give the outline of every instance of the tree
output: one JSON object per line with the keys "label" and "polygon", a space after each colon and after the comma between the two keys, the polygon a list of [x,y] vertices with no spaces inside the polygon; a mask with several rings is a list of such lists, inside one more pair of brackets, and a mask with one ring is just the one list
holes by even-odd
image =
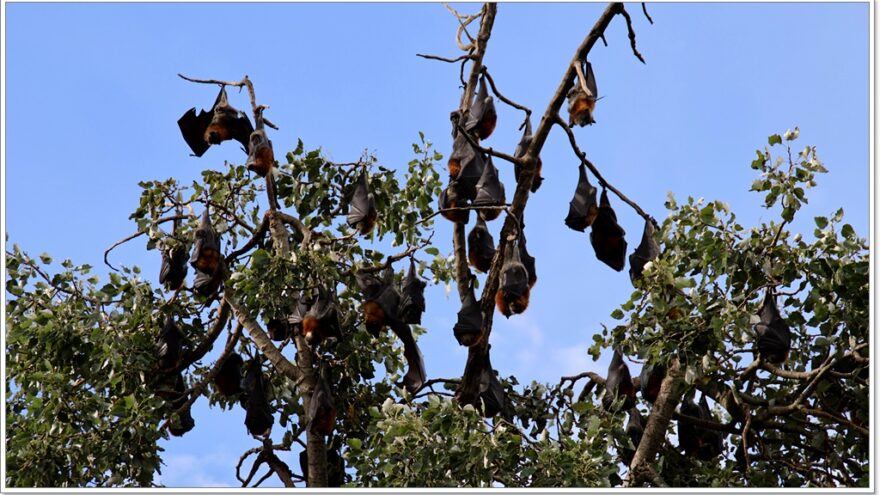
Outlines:
{"label": "tree", "polygon": [[[7,253],[7,486],[150,485],[162,462],[156,441],[167,433],[186,433],[192,404],[204,394],[220,410],[242,406],[257,416],[265,390],[272,423],[286,431],[280,444],[254,430],[257,445],[241,457],[252,462],[248,474],[238,473],[243,485],[252,485],[263,464],[285,484],[396,486],[592,486],[627,485],[858,486],[867,485],[868,247],[842,219],[843,211],[817,219],[813,243],[787,230],[823,167],[811,146],[792,157],[790,147],[798,131],[772,136],[751,166],[762,174],[752,187],[774,212],[781,202],[780,220],[746,230],[722,202],[668,199],[669,216],[660,224],[606,180],[584,154],[559,111],[568,96],[575,114],[581,93],[595,99],[586,58],[615,16],[624,16],[633,52],[639,59],[631,17],[621,4],[610,4],[577,50],[532,136],[513,155],[481,146],[482,108],[471,104],[482,80],[500,101],[524,112],[528,123],[532,111],[502,95],[482,62],[494,24],[496,6],[488,3],[476,15],[460,15],[459,44],[465,53],[458,60],[426,55],[462,65],[463,95],[452,120],[458,146],[478,158],[507,160],[519,169],[511,203],[432,206],[441,192],[449,199],[478,177],[460,171],[444,184],[437,169],[443,157],[423,138],[402,180],[367,153],[353,163],[335,163],[300,142],[264,181],[251,176],[262,142],[251,141],[247,163],[203,172],[203,180],[188,187],[173,180],[143,182],[140,203],[131,216],[139,230],[119,243],[143,236],[173,264],[175,252],[190,253],[192,239],[207,239],[195,208],[203,211],[222,242],[216,268],[194,262],[208,289],[202,294],[187,287],[166,291],[143,281],[138,267],[122,267],[102,286],[89,267],[64,262],[62,273],[48,274],[49,255],[34,259],[17,248]],[[565,132],[576,156],[601,186],[645,219],[645,246],[655,243],[660,255],[646,251],[643,272],[632,275],[636,291],[612,316],[623,323],[596,336],[592,356],[613,350],[665,371],[653,405],[641,398],[644,434],[626,428],[641,413],[620,411],[627,399],[611,378],[590,372],[563,378],[555,385],[519,385],[515,377],[497,378],[488,360],[496,294],[506,275],[508,252],[522,255],[525,207],[538,181],[541,149],[555,124]],[[393,330],[371,333],[363,323],[372,313],[370,284],[399,287],[415,254],[434,258],[417,264],[416,273],[437,283],[455,281],[463,304],[471,290],[464,222],[455,224],[452,264],[430,240],[437,214],[504,211],[503,227],[479,299],[479,324],[461,379],[423,378],[415,351],[399,348],[409,332],[387,315],[377,317]],[[760,356],[743,366],[740,360],[757,349],[756,324],[769,291],[793,333],[787,362]],[[360,217],[347,221],[363,176],[379,216],[372,235],[391,244],[391,253],[361,246]],[[337,306],[339,335],[329,325],[324,340],[302,320],[320,297]],[[246,392],[226,397],[217,383],[235,353],[248,358],[242,370]],[[272,127],[248,77],[240,81],[192,80],[198,83],[247,88],[256,130]],[[315,426],[325,380],[336,411],[329,439]],[[205,359],[225,329],[228,339],[217,359]],[[289,453],[302,450],[300,469],[291,468]],[[691,405],[698,393],[716,413]],[[466,28],[479,18],[479,33],[472,39]],[[265,192],[270,209],[262,213],[257,199]],[[774,160],[771,148],[788,155]]]}

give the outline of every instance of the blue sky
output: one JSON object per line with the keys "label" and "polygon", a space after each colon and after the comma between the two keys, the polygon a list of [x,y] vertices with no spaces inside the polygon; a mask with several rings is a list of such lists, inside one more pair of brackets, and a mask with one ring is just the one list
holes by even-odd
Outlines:
{"label": "blue sky", "polygon": [[[258,100],[271,106],[265,115],[281,127],[270,135],[277,153],[293,149],[300,137],[309,149],[320,146],[332,160],[352,161],[369,148],[385,166],[403,169],[421,130],[444,155],[451,151],[448,116],[459,100],[458,67],[414,56],[418,53],[459,56],[452,37],[458,22],[438,4],[7,4],[6,9],[6,123],[4,142],[6,231],[10,240],[35,255],[43,252],[95,266],[103,275],[102,251],[136,229],[127,219],[139,196],[138,181],[175,177],[186,183],[198,178],[201,170],[244,159],[236,146],[212,147],[201,159],[191,158],[175,122],[187,108],[211,106],[216,89],[181,81],[176,74],[238,81],[245,73],[255,82]],[[617,17],[605,34],[610,46],[596,45],[590,55],[601,96],[594,126],[575,130],[581,147],[609,181],[661,221],[667,192],[727,201],[744,226],[776,217],[759,206],[759,196],[747,191],[755,175],[748,165],[769,134],[800,126],[798,146],[815,145],[830,174],[822,175],[792,229],[810,235],[813,217],[842,208],[861,237],[869,232],[869,4],[651,4],[649,10],[656,24],[650,26],[636,3],[629,6],[646,66],[632,56],[623,19]],[[627,273],[616,273],[595,259],[587,235],[568,230],[562,223],[577,179],[577,163],[563,133],[554,129],[542,154],[545,182],[529,203],[526,217],[530,251],[537,259],[539,281],[526,314],[508,320],[496,316],[492,362],[502,375],[516,374],[520,381],[558,381],[558,376],[591,369],[604,373],[608,362],[593,363],[585,351],[595,333],[632,290]],[[501,4],[484,62],[504,94],[541,115],[568,62],[606,4]],[[160,481],[170,486],[237,485],[233,467],[240,454],[257,443],[245,433],[242,410],[208,412],[203,398],[193,410],[198,426],[185,437],[164,442],[167,463]],[[428,291],[427,334],[420,338],[429,377],[455,377],[462,371],[466,354],[450,334],[459,302],[437,286]],[[113,252],[114,262],[141,266],[153,281],[158,274],[159,255],[138,240]],[[519,138],[520,113],[499,103],[499,127],[486,145],[511,152]],[[632,250],[639,242],[642,220],[612,196],[612,200]],[[440,249],[451,250],[451,223],[440,221],[435,238]],[[509,192],[514,188],[512,166],[496,161]],[[245,96],[229,92],[235,106],[247,108]],[[456,6],[466,13],[479,9],[472,4]],[[500,221],[489,225],[496,237]]]}

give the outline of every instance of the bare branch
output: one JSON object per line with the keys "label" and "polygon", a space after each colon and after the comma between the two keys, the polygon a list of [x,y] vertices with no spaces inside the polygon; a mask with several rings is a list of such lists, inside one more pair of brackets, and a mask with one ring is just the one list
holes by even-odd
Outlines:
{"label": "bare branch", "polygon": [[489,83],[490,87],[495,95],[503,102],[510,106],[525,112],[527,116],[531,115],[532,111],[528,108],[522,105],[516,103],[506,97],[498,91],[492,77],[488,71],[487,67],[484,65],[482,68],[482,73],[486,78]]}
{"label": "bare branch", "polygon": [[579,147],[576,142],[576,139],[572,130],[557,113],[555,123],[564,129],[567,135],[572,148],[575,154],[581,161],[593,174],[601,186],[611,191],[622,201],[627,204],[639,215],[647,221],[649,221],[654,225],[656,229],[659,229],[659,225],[655,219],[644,211],[638,204],[631,200],[605,179],[598,170],[587,158],[585,153]]}
{"label": "bare branch", "polygon": [[[105,264],[113,270],[116,271],[120,271],[108,262],[108,256],[111,251],[117,247],[138,237],[146,233],[143,231],[139,231],[124,238],[116,242],[106,250],[105,250],[103,259]],[[188,215],[175,215],[173,216],[161,218],[152,223],[152,227],[169,221],[171,221],[190,218]]]}
{"label": "bare branch", "polygon": [[642,1],[641,6],[642,4],[642,10],[649,23],[653,25],[654,24],[653,20],[650,15],[649,15],[647,10],[646,3]]}
{"label": "bare branch", "polygon": [[636,36],[632,26],[632,22],[631,18],[629,14],[621,4],[620,11],[621,15],[625,18],[628,32],[628,36],[630,40],[631,47],[634,54],[643,64],[646,63],[643,57],[637,49],[636,44]]}
{"label": "bare branch", "polygon": [[417,52],[416,56],[427,59],[433,60],[437,60],[449,63],[455,63],[472,59],[472,55],[468,54],[462,55],[453,59],[448,58],[434,55],[424,54],[418,54]]}

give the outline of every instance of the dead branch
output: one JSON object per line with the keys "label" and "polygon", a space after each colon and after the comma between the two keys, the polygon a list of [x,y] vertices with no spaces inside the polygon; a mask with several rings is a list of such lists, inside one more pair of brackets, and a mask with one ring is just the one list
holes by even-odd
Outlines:
{"label": "dead branch", "polygon": [[[138,237],[146,233],[145,231],[139,231],[116,242],[106,250],[105,250],[103,259],[105,264],[114,271],[120,271],[108,262],[108,256],[111,251],[117,247]],[[175,216],[166,217],[158,219],[151,224],[154,226],[170,221],[185,219],[190,217],[187,215],[173,215]]]}

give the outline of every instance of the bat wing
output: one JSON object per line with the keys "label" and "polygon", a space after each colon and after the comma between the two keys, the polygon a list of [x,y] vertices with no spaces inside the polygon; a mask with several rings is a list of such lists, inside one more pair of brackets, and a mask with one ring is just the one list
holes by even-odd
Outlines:
{"label": "bat wing", "polygon": [[659,254],[659,247],[654,238],[654,229],[653,225],[650,221],[646,220],[643,232],[643,236],[639,245],[633,253],[629,256],[630,270],[630,278],[633,283],[642,277],[642,273],[646,264],[651,261],[657,258]]}
{"label": "bat wing", "polygon": [[479,304],[476,300],[473,293],[473,288],[471,287],[470,292],[467,296],[458,314],[457,322],[454,328],[454,334],[460,345],[467,345],[468,341],[474,343],[477,339],[471,340],[474,336],[481,334],[483,321],[483,315]]}
{"label": "bat wing", "polygon": [[629,418],[626,427],[626,431],[635,448],[639,447],[644,431],[641,415],[637,408],[632,408],[629,412]]}
{"label": "bat wing", "polygon": [[536,270],[536,259],[528,253],[526,243],[525,232],[520,232],[519,249],[519,256],[528,274],[529,286],[532,287],[535,285],[537,279]]}
{"label": "bat wing", "polygon": [[[238,141],[243,147],[246,153],[248,153],[250,148],[250,135],[254,132],[254,128],[246,114],[243,112],[239,111],[237,116],[231,124],[231,128],[232,138]],[[271,147],[271,142],[267,140],[266,139]]]}
{"label": "bat wing", "polygon": [[584,72],[586,80],[585,83],[587,88],[591,94],[587,95],[594,99],[598,98],[598,93],[597,86],[594,73],[592,67],[591,63],[588,61],[584,61]]}
{"label": "bat wing", "polygon": [[412,394],[421,388],[426,379],[425,367],[423,357],[412,334],[411,329],[408,325],[397,319],[393,318],[390,325],[392,330],[398,337],[404,345],[404,356],[408,365],[408,370],[403,379],[403,386]]}
{"label": "bat wing", "polygon": [[370,192],[367,180],[366,171],[364,171],[357,180],[352,198],[349,205],[349,212],[347,216],[347,221],[350,226],[354,228],[358,224],[362,222],[375,213],[375,204],[373,196]]}
{"label": "bat wing", "polygon": [[565,224],[571,229],[582,232],[593,223],[598,212],[596,201],[597,188],[590,184],[586,171],[586,168],[582,163],[579,168],[579,179],[574,196],[570,203],[569,213],[565,220]]}
{"label": "bat wing", "polygon": [[472,205],[477,206],[495,206],[505,204],[505,192],[503,183],[500,180],[496,167],[492,164],[491,157],[489,157],[484,167],[480,178],[476,185],[477,193]]}
{"label": "bat wing", "polygon": [[482,176],[486,165],[486,161],[483,155],[477,152],[471,148],[473,155],[469,161],[462,161],[463,165],[457,181],[459,188],[460,195],[467,200],[471,200],[475,199],[477,192],[477,184]]}
{"label": "bat wing", "polygon": [[625,265],[626,249],[625,230],[616,223],[616,215],[608,200],[606,191],[603,191],[597,215],[592,227],[590,237],[593,248],[598,259],[617,271],[622,271]]}
{"label": "bat wing", "polygon": [[776,304],[775,297],[768,288],[760,313],[760,322],[754,326],[757,334],[757,344],[760,354],[775,363],[783,362],[787,356],[791,346],[791,332],[789,327],[782,318]]}
{"label": "bat wing", "polygon": [[483,272],[488,272],[496,251],[493,239],[483,219],[479,216],[475,225],[468,235],[468,254],[469,260],[476,270]]}
{"label": "bat wing", "polygon": [[427,283],[419,279],[416,273],[415,262],[411,259],[410,267],[408,273],[402,282],[401,293],[400,311],[399,316],[404,323],[411,324],[421,324],[421,316],[425,309],[424,289]]}
{"label": "bat wing", "polygon": [[201,109],[197,115],[195,107],[189,110],[178,120],[178,124],[184,139],[191,149],[196,157],[201,157],[210,146],[204,139],[204,134],[213,119],[213,112],[207,112]]}
{"label": "bat wing", "polygon": [[488,94],[485,79],[481,77],[479,88],[472,104],[470,108],[468,121],[466,126],[466,130],[470,131],[479,125],[480,122],[484,117],[487,112],[489,103],[490,104],[494,105],[491,98]]}
{"label": "bat wing", "polygon": [[482,370],[480,379],[479,396],[482,401],[483,409],[483,415],[488,418],[494,416],[503,411],[506,403],[506,395],[502,386],[491,364],[489,355],[490,349],[487,349]]}

